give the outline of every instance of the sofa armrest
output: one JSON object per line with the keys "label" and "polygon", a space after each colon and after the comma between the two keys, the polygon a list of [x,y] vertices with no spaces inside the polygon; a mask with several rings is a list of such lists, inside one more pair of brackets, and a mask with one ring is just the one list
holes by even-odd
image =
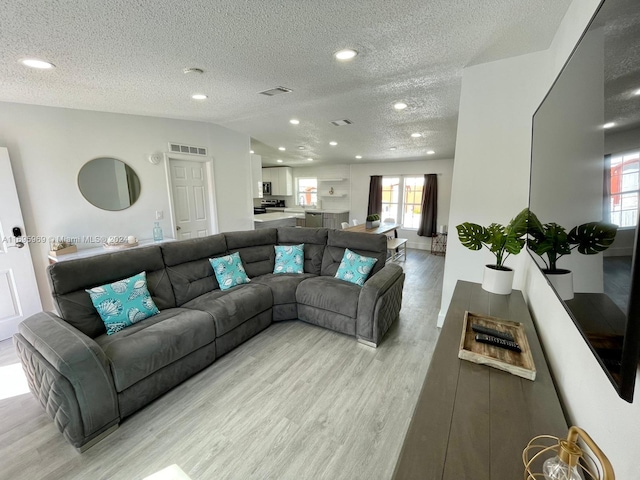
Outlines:
{"label": "sofa armrest", "polygon": [[52,313],[41,312],[26,319],[19,324],[14,340],[32,391],[69,441],[75,446],[79,448],[119,423],[118,401],[108,359],[97,343]]}
{"label": "sofa armrest", "polygon": [[390,326],[398,318],[402,300],[402,290],[405,276],[401,267],[396,264],[390,263],[365,282],[359,297],[357,317],[356,335],[359,341],[377,346]]}

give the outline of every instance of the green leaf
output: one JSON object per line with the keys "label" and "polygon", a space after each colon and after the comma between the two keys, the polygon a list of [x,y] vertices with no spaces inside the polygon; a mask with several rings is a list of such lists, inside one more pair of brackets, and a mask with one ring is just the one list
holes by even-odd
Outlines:
{"label": "green leaf", "polygon": [[459,239],[463,246],[472,250],[481,250],[483,243],[486,243],[489,237],[487,230],[483,227],[477,224],[466,222],[456,226]]}
{"label": "green leaf", "polygon": [[577,245],[578,252],[582,254],[589,255],[595,254],[603,251],[610,247],[614,241],[617,233],[617,226],[612,224],[597,222],[589,222],[575,227],[571,230],[568,236],[568,242],[572,245]]}

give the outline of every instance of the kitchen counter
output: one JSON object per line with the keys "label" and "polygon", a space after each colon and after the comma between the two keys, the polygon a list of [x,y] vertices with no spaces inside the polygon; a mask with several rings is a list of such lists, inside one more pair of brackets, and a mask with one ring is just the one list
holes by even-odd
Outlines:
{"label": "kitchen counter", "polygon": [[254,215],[254,222],[260,223],[277,221],[285,219],[291,219],[304,218],[304,213],[302,212],[298,213],[294,212],[272,212],[270,213]]}
{"label": "kitchen counter", "polygon": [[308,211],[313,212],[333,214],[342,214],[349,213],[349,209],[321,209],[309,208],[305,209],[299,208],[285,208],[284,213],[298,213],[302,214]]}

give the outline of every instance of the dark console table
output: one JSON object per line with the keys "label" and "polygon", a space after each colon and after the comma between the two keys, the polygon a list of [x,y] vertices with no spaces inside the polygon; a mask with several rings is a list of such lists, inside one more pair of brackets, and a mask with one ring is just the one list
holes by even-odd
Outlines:
{"label": "dark console table", "polygon": [[[521,292],[515,291],[510,295],[497,295],[486,292],[477,284],[459,281],[457,285],[413,416],[395,470],[394,479],[451,479],[498,480],[523,478],[522,451],[530,439],[537,435],[546,434],[564,437],[567,432],[567,424],[531,318]],[[537,372],[536,381],[530,381],[493,368],[457,359],[465,310],[481,314],[486,314],[523,323],[532,352]]]}

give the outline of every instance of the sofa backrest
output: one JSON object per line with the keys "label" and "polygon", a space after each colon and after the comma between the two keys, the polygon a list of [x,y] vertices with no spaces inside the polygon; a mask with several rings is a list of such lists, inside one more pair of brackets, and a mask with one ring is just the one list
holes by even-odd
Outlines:
{"label": "sofa backrest", "polygon": [[275,260],[275,253],[274,246],[277,241],[277,230],[274,228],[266,228],[264,229],[232,232],[224,233],[226,240],[229,253],[239,252],[243,266],[249,278],[273,272]]}
{"label": "sofa backrest", "polygon": [[162,253],[169,278],[172,284],[177,306],[181,305],[203,294],[220,288],[208,259],[227,255],[227,245],[225,236],[221,234],[209,236],[173,242],[162,243]]}
{"label": "sofa backrest", "polygon": [[328,240],[326,249],[324,251],[321,271],[321,275],[335,276],[344,254],[345,248],[364,256],[378,258],[370,275],[372,276],[384,267],[386,259],[386,251],[387,239],[385,235],[367,234],[332,229],[328,231]]}
{"label": "sofa backrest", "polygon": [[277,229],[277,241],[278,245],[295,245],[304,244],[304,272],[320,275],[322,265],[322,261],[328,237],[328,229],[324,228],[306,228],[282,227]]}
{"label": "sofa backrest", "polygon": [[58,262],[48,267],[48,278],[54,302],[60,317],[92,339],[106,332],[105,327],[92,303],[90,296],[85,290],[129,277],[144,271],[146,275],[148,288],[154,302],[160,310],[175,307],[176,303],[172,286],[166,271],[160,247],[155,245],[146,247],[100,255],[92,257]]}

